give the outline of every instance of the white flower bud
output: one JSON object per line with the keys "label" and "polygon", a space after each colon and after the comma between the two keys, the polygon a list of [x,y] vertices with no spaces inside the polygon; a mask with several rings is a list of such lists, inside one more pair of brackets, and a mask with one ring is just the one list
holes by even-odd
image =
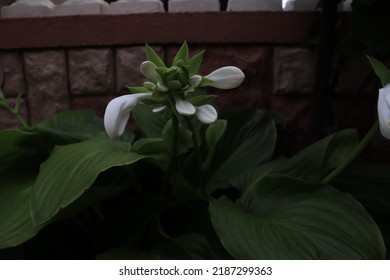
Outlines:
{"label": "white flower bud", "polygon": [[152,93],[139,93],[137,94],[124,95],[114,99],[109,102],[106,108],[104,116],[104,125],[106,132],[110,138],[115,139],[120,138],[124,131],[127,123],[130,116],[131,111],[136,105],[139,100],[151,98]]}
{"label": "white flower bud", "polygon": [[190,82],[195,88],[199,86],[201,84],[202,78],[200,75],[195,75],[191,77],[190,78]]}
{"label": "white flower bud", "polygon": [[238,87],[243,81],[245,77],[244,73],[238,68],[234,66],[228,66],[217,69],[205,77],[213,82],[210,86],[221,89],[232,89]]}
{"label": "white flower bud", "polygon": [[147,89],[151,91],[153,91],[156,87],[156,85],[154,83],[147,81],[145,82],[144,82],[143,86]]}
{"label": "white flower bud", "polygon": [[212,105],[207,104],[196,108],[196,115],[199,120],[203,123],[206,124],[210,124],[215,122],[218,118],[218,114],[216,110]]}
{"label": "white flower bud", "polygon": [[155,69],[158,67],[152,62],[150,61],[145,61],[141,63],[140,68],[141,73],[146,77],[150,79],[156,79],[160,78],[159,74],[158,74]]}
{"label": "white flower bud", "polygon": [[164,83],[160,82],[157,83],[157,88],[159,92],[168,92],[169,90],[169,89]]}
{"label": "white flower bud", "polygon": [[189,102],[181,99],[177,97],[175,97],[175,106],[177,111],[182,115],[189,116],[195,114],[196,110],[196,108]]}
{"label": "white flower bud", "polygon": [[390,140],[390,84],[387,84],[383,89],[382,87],[379,91],[378,102],[377,110],[378,108],[378,118],[380,127],[380,131],[382,135],[386,138]]}

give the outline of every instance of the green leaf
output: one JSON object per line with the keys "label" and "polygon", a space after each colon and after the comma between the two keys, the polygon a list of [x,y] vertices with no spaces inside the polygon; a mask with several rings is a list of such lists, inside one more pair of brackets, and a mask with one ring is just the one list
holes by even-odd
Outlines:
{"label": "green leaf", "polygon": [[345,158],[349,155],[358,143],[358,136],[356,130],[349,129],[347,130],[341,131],[322,139],[301,151],[292,157],[290,158],[279,158],[254,168],[251,170],[243,174],[232,183],[235,186],[241,189],[245,189],[249,188],[266,176],[272,174],[281,174],[300,178],[305,180],[320,181],[334,169],[342,163]]}
{"label": "green leaf", "polygon": [[380,79],[383,87],[390,83],[390,71],[383,63],[376,59],[372,57],[367,56],[375,73]]}
{"label": "green leaf", "polygon": [[143,93],[147,93],[152,92],[144,87],[134,87],[126,86],[126,87],[132,94]]}
{"label": "green leaf", "polygon": [[207,190],[210,193],[220,187],[224,187],[229,181],[246,172],[258,165],[271,159],[274,150],[276,139],[276,128],[274,122],[264,111],[254,110],[237,110],[221,115],[221,119],[227,119],[227,126],[224,135],[215,147],[215,156],[210,167],[211,175],[207,185]]}
{"label": "green leaf", "polygon": [[364,161],[356,161],[341,174],[332,181],[332,185],[341,191],[351,193],[357,200],[361,202],[374,219],[379,218],[383,221],[382,223],[390,224],[390,190],[389,186],[390,178],[390,165],[384,164],[384,163]]}
{"label": "green leaf", "polygon": [[11,247],[18,245],[33,237],[42,226],[34,227],[30,214],[29,207],[30,191],[34,183],[34,177],[23,174],[1,173],[0,176],[2,179],[0,190],[0,249]]}
{"label": "green leaf", "polygon": [[208,241],[205,237],[199,234],[193,233],[188,233],[175,238],[181,245],[186,251],[188,251],[192,258],[193,259],[203,259],[205,260],[216,259],[216,256],[212,250]]}
{"label": "green leaf", "polygon": [[105,134],[105,131],[102,119],[99,118],[93,110],[78,110],[76,111],[72,111],[62,112],[57,114],[52,117],[45,120],[36,125],[36,126],[40,131],[44,132],[53,138],[56,144],[67,144],[82,141],[93,137],[100,134]]}
{"label": "green leaf", "polygon": [[35,225],[41,224],[47,221],[78,198],[90,187],[101,172],[115,166],[129,165],[145,157],[129,151],[131,145],[125,142],[113,141],[106,138],[93,138],[86,141],[65,146],[56,147],[47,161],[42,164],[40,172],[31,193],[31,213]]}
{"label": "green leaf", "polygon": [[134,142],[132,147],[132,151],[137,153],[147,155],[151,154],[158,153],[166,149],[162,138],[142,138]]}
{"label": "green leaf", "polygon": [[223,135],[225,131],[227,125],[227,121],[225,120],[217,120],[216,122],[208,126],[208,127],[206,131],[206,142],[210,150],[214,148],[215,146],[219,141]]}
{"label": "green leaf", "polygon": [[216,97],[218,96],[216,95],[199,95],[186,99],[188,100],[185,100],[189,102],[195,106],[200,106],[210,102]]}
{"label": "green leaf", "polygon": [[205,51],[202,51],[191,58],[189,62],[189,73],[192,74],[197,74],[197,72],[198,72],[202,62],[204,54]]}
{"label": "green leaf", "polygon": [[204,163],[204,170],[208,169],[210,164],[214,157],[215,153],[215,147],[223,135],[226,129],[227,124],[227,120],[217,120],[216,122],[208,126],[205,137],[206,137],[206,142],[208,147],[208,151],[209,151],[206,159]]}
{"label": "green leaf", "polygon": [[[45,139],[43,139],[41,134],[38,129],[16,129],[6,130],[0,131],[0,171],[4,170],[9,167],[13,165],[23,165],[27,159],[40,154],[46,155],[48,148],[51,149],[51,147],[47,147],[45,143]],[[30,166],[31,170],[34,166]]]}
{"label": "green leaf", "polygon": [[189,62],[189,51],[187,42],[185,41],[180,48],[177,53],[173,61],[172,65],[176,65],[176,63],[180,60],[182,60],[186,66]]}
{"label": "green leaf", "polygon": [[[191,148],[193,147],[192,142],[192,132],[181,124],[179,124],[178,137],[178,141],[177,154],[179,155],[185,153]],[[162,133],[163,139],[165,146],[168,150],[168,151],[172,152],[173,133],[172,122],[170,119],[166,124]]]}
{"label": "green leaf", "polygon": [[237,259],[383,259],[385,255],[385,248],[381,233],[375,223],[360,204],[349,195],[341,192],[323,183],[302,181],[298,179],[284,176],[271,176],[265,178],[258,183],[251,194],[247,195],[236,204],[224,197],[210,203],[210,213],[213,225],[225,248]]}
{"label": "green leaf", "polygon": [[138,129],[140,129],[144,135],[144,136],[154,138],[162,138],[162,132],[167,121],[160,115],[162,114],[153,113],[151,107],[147,105],[142,104],[138,104],[132,111]]}
{"label": "green leaf", "polygon": [[165,63],[164,63],[161,59],[151,47],[150,47],[147,43],[145,47],[146,51],[147,59],[152,62],[158,67],[166,67]]}
{"label": "green leaf", "polygon": [[202,76],[202,79],[200,84],[199,87],[202,87],[211,85],[213,82],[212,80],[208,79],[207,78]]}
{"label": "green leaf", "polygon": [[4,101],[0,100],[0,109],[3,109],[8,111],[9,109],[9,108],[8,104]]}

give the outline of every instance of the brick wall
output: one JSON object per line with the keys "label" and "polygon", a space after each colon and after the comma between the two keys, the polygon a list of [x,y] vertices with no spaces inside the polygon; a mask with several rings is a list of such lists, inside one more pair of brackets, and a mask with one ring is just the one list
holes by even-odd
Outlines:
{"label": "brick wall", "polygon": [[[141,15],[72,17],[37,19],[4,19],[0,21],[0,72],[4,93],[12,100],[20,92],[24,93],[23,114],[30,124],[34,124],[55,113],[71,109],[93,108],[101,117],[109,100],[118,95],[125,94],[124,85],[142,85],[144,79],[139,72],[139,64],[145,60],[144,44],[149,42],[166,61],[170,61],[182,42],[187,39],[193,54],[205,49],[206,53],[200,73],[206,74],[221,66],[232,65],[240,67],[247,76],[241,88],[228,91],[209,90],[220,96],[217,102],[221,110],[240,107],[267,109],[280,113],[289,120],[289,129],[294,136],[295,146],[299,147],[308,131],[308,125],[311,115],[312,94],[316,59],[316,48],[303,46],[305,31],[317,21],[318,13],[281,13],[251,12],[247,13],[214,13],[153,15],[153,22]],[[355,127],[364,133],[376,117],[376,92],[379,85],[372,82],[366,87],[360,87],[371,71],[365,57],[361,56],[347,62],[343,67],[337,87],[334,116],[340,128]],[[0,129],[16,127],[18,123],[9,115],[0,111]],[[359,88],[360,94],[355,94]]]}

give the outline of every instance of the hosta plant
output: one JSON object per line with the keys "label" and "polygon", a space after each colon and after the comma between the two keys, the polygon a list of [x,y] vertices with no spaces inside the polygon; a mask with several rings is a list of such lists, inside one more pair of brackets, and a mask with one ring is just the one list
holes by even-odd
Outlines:
{"label": "hosta plant", "polygon": [[[383,231],[384,219],[389,211],[389,192],[384,184],[390,177],[389,166],[356,160],[359,153],[372,135],[372,130],[361,142],[354,129],[341,131],[327,137],[290,157],[280,156],[280,131],[284,129],[284,119],[274,113],[263,110],[239,109],[223,112],[217,112],[214,100],[216,96],[207,94],[204,88],[232,89],[239,86],[245,78],[244,72],[234,66],[222,67],[205,76],[198,74],[204,52],[190,58],[187,43],[183,43],[170,66],[166,65],[150,47],[146,46],[146,61],[139,66],[145,78],[144,84],[129,87],[129,94],[115,98],[107,106],[103,121],[93,111],[85,110],[60,113],[32,127],[25,125],[19,129],[0,131],[0,256],[6,258],[191,259],[384,259],[386,254]],[[5,98],[1,96],[2,107],[18,115],[18,110],[7,105]],[[134,129],[129,129],[127,123],[130,117],[134,118],[136,125]]]}

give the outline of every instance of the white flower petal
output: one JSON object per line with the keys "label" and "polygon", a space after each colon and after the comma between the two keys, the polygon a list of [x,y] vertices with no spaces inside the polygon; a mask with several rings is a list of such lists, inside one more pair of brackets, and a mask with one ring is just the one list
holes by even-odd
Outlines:
{"label": "white flower petal", "polygon": [[210,86],[221,89],[232,89],[238,87],[243,81],[245,77],[245,74],[238,68],[234,66],[227,66],[217,69],[205,77],[213,82]]}
{"label": "white flower petal", "polygon": [[114,139],[118,139],[122,135],[124,131],[129,118],[131,110],[134,108],[139,100],[146,99],[151,97],[151,93],[140,93],[136,94],[124,95],[114,99],[109,102],[106,108],[104,116],[104,124],[106,132],[110,138]]}
{"label": "white flower petal", "polygon": [[169,89],[166,85],[161,82],[158,82],[157,84],[157,88],[159,92],[168,92],[169,90]]}
{"label": "white flower petal", "polygon": [[181,99],[177,97],[175,97],[175,101],[176,105],[175,106],[177,111],[182,115],[189,116],[195,114],[196,110],[196,108],[189,102]]}
{"label": "white flower petal", "polygon": [[206,124],[210,124],[215,122],[218,118],[218,114],[216,110],[212,105],[207,104],[196,108],[196,115],[199,120],[203,123]]}
{"label": "white flower petal", "polygon": [[195,88],[199,86],[202,80],[202,77],[199,75],[195,75],[191,77],[190,78],[190,82]]}
{"label": "white flower petal", "polygon": [[157,79],[160,77],[158,73],[157,73],[155,69],[158,67],[152,62],[150,61],[145,61],[141,63],[140,68],[141,73],[146,77],[150,79]]}
{"label": "white flower petal", "polygon": [[381,134],[386,138],[390,140],[390,84],[389,84],[379,90],[378,103],[378,116]]}
{"label": "white flower petal", "polygon": [[167,107],[166,105],[158,105],[152,109],[152,112],[157,113],[159,113],[164,111],[168,108]]}
{"label": "white flower petal", "polygon": [[151,91],[155,91],[154,90],[156,87],[157,86],[153,83],[149,81],[145,81],[147,82],[144,82],[143,86],[147,89]]}

